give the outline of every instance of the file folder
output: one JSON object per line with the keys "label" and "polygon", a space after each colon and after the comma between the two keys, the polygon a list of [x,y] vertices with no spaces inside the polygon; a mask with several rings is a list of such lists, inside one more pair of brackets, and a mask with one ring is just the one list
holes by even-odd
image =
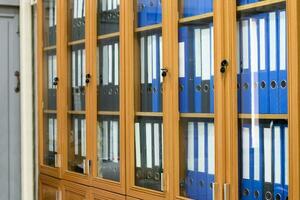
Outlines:
{"label": "file folder", "polygon": [[194,90],[194,98],[195,106],[194,106],[196,114],[197,113],[201,113],[202,111],[202,68],[202,59],[201,61],[202,56],[200,56],[201,54],[201,29],[199,28],[195,29],[194,30],[194,43],[195,41],[194,48],[195,67]]}
{"label": "file folder", "polygon": [[270,80],[269,82],[268,53],[268,42],[267,44],[268,32],[267,26],[268,24],[268,19],[267,21],[268,15],[266,14],[262,14],[259,19],[259,113],[262,114],[267,114],[270,112],[269,99],[269,88]]}
{"label": "file folder", "polygon": [[248,3],[248,0],[239,0],[238,3],[238,5],[244,5]]}
{"label": "file folder", "polygon": [[278,48],[277,25],[277,19],[276,12],[270,12],[269,15],[269,66],[269,72],[270,84],[269,88],[270,98],[269,102],[270,108],[270,114],[278,114],[279,112],[279,91],[278,86],[279,88],[278,79],[278,61],[277,52]]}
{"label": "file folder", "polygon": [[161,98],[160,83],[160,72],[159,53],[159,37],[157,34],[153,34],[155,35],[152,35],[152,59],[153,65],[152,74],[153,72],[152,79],[153,88],[152,90],[153,94],[152,95],[152,112],[161,112]]}
{"label": "file folder", "polygon": [[100,51],[101,67],[102,67],[100,71],[100,89],[99,87],[100,93],[99,91],[100,95],[98,102],[101,111],[103,111],[107,109],[108,107],[108,83],[109,85],[108,78],[108,45],[104,44],[102,45],[100,45],[101,50]]}
{"label": "file folder", "polygon": [[207,125],[207,143],[206,141],[207,147],[206,145],[207,153],[207,179],[206,190],[207,200],[213,200],[213,184],[215,181],[215,144],[214,127],[214,123],[212,122],[208,122]]}
{"label": "file folder", "polygon": [[[161,134],[161,124],[157,121],[156,121],[153,126],[154,133],[153,137],[153,141],[154,161],[154,181],[155,181],[157,185],[161,185],[162,175],[162,164],[161,159],[162,161],[162,156],[161,152],[162,146],[161,139],[162,141]],[[161,186],[159,189],[163,190],[162,189]]]}
{"label": "file folder", "polygon": [[279,113],[282,114],[287,114],[288,103],[287,98],[287,81],[287,61],[286,54],[287,56],[286,45],[286,12],[284,11],[280,11],[279,14],[279,63]]}
{"label": "file folder", "polygon": [[210,24],[210,58],[211,56],[210,63],[210,67],[211,65],[210,72],[210,113],[214,113],[214,92],[215,94],[214,85],[214,29],[213,24]]}
{"label": "file folder", "polygon": [[155,0],[157,1],[157,5],[156,18],[156,23],[158,24],[162,22],[162,0]]}
{"label": "file folder", "polygon": [[142,27],[148,25],[147,22],[147,13],[148,9],[147,4],[147,0],[138,0],[138,27]]}
{"label": "file folder", "polygon": [[251,77],[251,82],[250,86],[251,90],[250,89],[251,96],[250,103],[251,109],[251,113],[258,114],[260,105],[259,102],[259,77],[258,70],[259,66],[258,41],[258,21],[257,16],[252,16],[254,17],[251,17],[249,22],[250,24],[250,53]]}
{"label": "file folder", "polygon": [[85,79],[86,74],[85,59],[85,49],[81,49],[80,52],[81,62],[80,66],[81,70],[81,74],[79,74],[79,75],[81,79],[81,108],[83,111],[85,108],[85,88],[86,84]]}
{"label": "file folder", "polygon": [[250,46],[249,41],[250,43],[249,30],[249,19],[243,19],[241,22],[241,35],[240,33],[241,39],[241,50],[242,54],[241,59],[242,64],[241,73],[241,112],[244,113],[250,113],[251,111],[251,77],[250,58],[249,60],[250,54]]}
{"label": "file folder", "polygon": [[202,52],[201,50],[202,70],[202,87],[201,85],[202,91],[202,109],[201,109],[203,113],[210,113],[210,102],[211,104],[210,98],[211,92],[210,94],[211,87],[210,89],[211,81],[211,65],[210,61],[211,57],[210,44],[210,28],[205,28],[201,29],[201,46]]}
{"label": "file folder", "polygon": [[152,25],[157,23],[158,1],[160,0],[147,0],[146,3],[147,19],[147,25]]}
{"label": "file folder", "polygon": [[192,44],[191,44],[189,39],[191,36],[191,29],[188,27],[181,27],[179,30],[179,96],[180,100],[179,102],[180,106],[179,108],[181,113],[188,113],[193,111],[194,107],[194,102],[193,91],[192,93],[194,86],[194,71],[193,60],[191,56],[193,51],[192,48]]}
{"label": "file folder", "polygon": [[58,135],[57,124],[57,119],[55,116],[54,121],[54,152],[57,153],[58,151],[58,136],[57,133]]}
{"label": "file folder", "polygon": [[183,15],[184,17],[188,17],[198,15],[200,15],[206,12],[208,12],[209,9],[212,5],[212,0],[185,0],[184,2]]}
{"label": "file folder", "polygon": [[83,119],[81,121],[81,155],[82,157],[86,157],[86,121],[87,120]]}
{"label": "file folder", "polygon": [[53,83],[55,76],[55,74],[54,74],[56,70],[55,69],[56,66],[55,66],[54,62],[57,62],[54,60],[54,56],[56,56],[52,54],[48,56],[48,108],[51,110],[55,110],[56,108],[56,88]]}
{"label": "file folder", "polygon": [[74,120],[74,153],[75,157],[79,155],[79,139],[78,141],[79,137],[79,122],[77,121],[79,121],[76,117]]}
{"label": "file folder", "polygon": [[272,132],[271,128],[267,127],[264,127],[263,130],[264,130],[263,134],[264,140],[264,198],[267,199],[274,199],[274,195],[273,180],[272,176],[273,172],[272,163],[272,154],[273,150],[272,139]]}
{"label": "file folder", "polygon": [[54,120],[53,118],[49,118],[48,121],[48,150],[50,154],[54,152],[54,147],[53,149],[54,145]]}
{"label": "file folder", "polygon": [[237,83],[238,101],[238,111],[240,114],[241,110],[241,65],[242,67],[241,58],[241,53],[240,55],[241,49],[241,41],[240,32],[241,34],[240,27],[240,23],[238,20],[237,25],[237,29],[236,33],[237,37],[237,48],[236,46],[237,52]]}
{"label": "file folder", "polygon": [[241,191],[242,195],[241,193],[242,200],[252,200],[251,194],[253,193],[252,189],[251,170],[251,125],[249,124],[243,124],[242,131],[242,172]]}
{"label": "file folder", "polygon": [[79,19],[78,6],[79,0],[74,0],[73,3],[73,11],[72,26],[72,40],[77,40],[79,37],[79,24],[78,17]]}
{"label": "file folder", "polygon": [[206,127],[204,122],[195,122],[195,132],[197,135],[196,145],[197,153],[196,155],[197,167],[196,177],[194,178],[196,183],[195,182],[196,187],[198,187],[197,197],[199,198],[200,197],[206,199],[207,195],[208,183],[208,176],[206,166],[206,156],[207,150],[206,152],[207,146],[207,141],[206,143],[207,134]]}
{"label": "file folder", "polygon": [[274,170],[274,199],[282,199],[284,194],[283,185],[284,187],[283,181],[283,177],[284,171],[283,166],[285,165],[282,165],[284,160],[283,157],[283,155],[284,149],[282,148],[284,143],[283,142],[283,136],[280,125],[276,125],[273,127],[274,145],[274,164],[273,162]]}
{"label": "file folder", "polygon": [[135,173],[136,181],[143,178],[142,160],[142,156],[143,156],[141,147],[141,136],[140,127],[140,123],[135,123],[135,167],[136,165]]}
{"label": "file folder", "polygon": [[283,199],[286,200],[288,199],[288,194],[289,176],[289,140],[288,129],[287,125],[283,125],[283,129],[284,139],[284,172],[284,188]]}
{"label": "file folder", "polygon": [[[147,89],[146,93],[147,99],[147,111],[151,111],[152,109],[152,101],[153,85],[153,81],[152,83],[153,77],[152,79],[153,73],[153,65],[154,67],[153,58],[153,48],[152,35],[148,35],[147,38],[147,71],[146,69],[147,77]],[[156,44],[155,42],[154,44]]]}
{"label": "file folder", "polygon": [[141,67],[141,83],[140,94],[141,104],[140,102],[142,112],[146,112],[147,110],[148,101],[147,90],[147,79],[148,81],[147,75],[147,71],[146,73],[147,67],[146,69],[148,61],[147,63],[146,61],[147,55],[146,57],[148,48],[145,47],[147,47],[147,43],[146,36],[142,36],[140,40],[140,49]]}
{"label": "file folder", "polygon": [[113,93],[113,106],[112,110],[114,111],[118,111],[119,109],[119,69],[120,71],[119,64],[119,44],[120,43],[116,42],[114,44],[114,55],[113,59],[114,63],[114,86]]}

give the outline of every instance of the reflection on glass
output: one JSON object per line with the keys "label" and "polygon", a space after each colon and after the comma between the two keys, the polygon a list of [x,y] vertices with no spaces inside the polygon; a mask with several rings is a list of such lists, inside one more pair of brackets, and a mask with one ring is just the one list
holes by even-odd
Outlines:
{"label": "reflection on glass", "polygon": [[44,131],[44,142],[43,146],[44,150],[43,149],[44,155],[44,164],[48,166],[55,167],[56,161],[56,157],[58,145],[57,144],[57,121],[56,114],[48,114],[44,116],[44,122],[45,126]]}
{"label": "reflection on glass", "polygon": [[98,36],[100,33],[100,35],[112,33],[119,32],[119,27],[120,7],[120,0],[112,0],[114,1],[108,0],[98,0],[98,15],[97,13],[98,19]]}
{"label": "reflection on glass", "polygon": [[140,56],[139,55],[140,61],[139,71],[140,73],[140,111],[145,112],[162,112],[162,87],[163,79],[161,75],[162,63],[162,41],[161,30],[159,31],[154,31],[144,32],[138,35],[139,40]]}
{"label": "reflection on glass", "polygon": [[101,40],[98,45],[99,61],[100,65],[99,69],[98,88],[98,110],[103,111],[119,111],[119,80],[120,75],[119,71],[120,69],[119,62],[119,40],[116,38],[113,39],[105,40]]}
{"label": "reflection on glass", "polygon": [[83,45],[79,45],[75,46],[71,46],[71,67],[70,71],[71,77],[70,76],[71,81],[71,85],[72,89],[71,93],[71,101],[72,99],[71,106],[71,110],[82,111],[80,110],[85,110],[85,97],[86,77],[86,69],[85,65],[86,61],[86,55],[85,50]]}
{"label": "reflection on glass", "polygon": [[138,10],[137,17],[138,17],[137,24],[138,27],[142,27],[156,24],[160,24],[162,21],[162,0],[137,0],[137,12]]}
{"label": "reflection on glass", "polygon": [[179,32],[179,109],[181,113],[214,113],[214,73],[213,66],[214,68],[213,39],[213,24],[211,23],[201,25],[187,25],[180,27]]}
{"label": "reflection on glass", "polygon": [[57,83],[58,79],[57,74],[57,60],[56,51],[47,51],[45,55],[45,63],[47,67],[46,71],[45,69],[46,77],[44,80],[45,80],[45,84],[47,87],[47,91],[45,91],[46,95],[46,97],[44,100],[44,107],[47,109],[52,110],[56,110],[57,105],[56,104],[57,100],[56,96],[57,92]]}
{"label": "reflection on glass", "polygon": [[119,118],[118,116],[101,116],[98,120],[98,126],[97,149],[98,171],[98,176],[104,179],[116,181],[120,181],[120,149]]}
{"label": "reflection on glass", "polygon": [[181,196],[182,196],[194,199],[212,199],[213,193],[212,187],[214,182],[215,166],[214,162],[215,156],[215,148],[214,123],[213,119],[182,119],[181,122],[180,145],[181,149],[180,158],[180,192]]}
{"label": "reflection on glass", "polygon": [[199,15],[212,12],[213,10],[213,0],[180,0],[180,2],[181,8],[180,6],[181,16],[183,17],[187,17]]}
{"label": "reflection on glass", "polygon": [[43,1],[44,13],[44,45],[47,46],[51,46],[56,44],[56,35],[57,17],[57,9],[56,0],[45,0]]}
{"label": "reflection on glass", "polygon": [[86,4],[85,0],[70,0],[69,3],[71,11],[70,12],[70,20],[71,40],[72,41],[80,40],[85,38],[85,2]]}
{"label": "reflection on glass", "polygon": [[138,186],[150,189],[159,191],[163,191],[163,131],[163,127],[162,118],[146,117],[141,117],[136,119],[135,126],[135,180],[135,184]]}
{"label": "reflection on glass", "polygon": [[[242,113],[239,126],[240,140],[240,198],[245,199],[288,199],[288,123],[282,115],[287,113],[287,87],[286,36],[286,14],[282,4],[277,7],[265,9],[265,12],[241,14],[237,24],[238,45],[238,62],[240,65],[238,71],[239,90],[238,88],[239,113]],[[265,114],[258,117],[254,114]],[[267,115],[268,119],[263,118]]]}
{"label": "reflection on glass", "polygon": [[83,115],[72,115],[71,118],[71,130],[69,135],[68,144],[68,170],[79,173],[85,173],[86,150],[86,120]]}

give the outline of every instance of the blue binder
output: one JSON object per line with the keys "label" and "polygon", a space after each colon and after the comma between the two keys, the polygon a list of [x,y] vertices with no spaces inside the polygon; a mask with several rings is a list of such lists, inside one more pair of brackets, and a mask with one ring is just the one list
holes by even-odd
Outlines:
{"label": "blue binder", "polygon": [[272,129],[273,128],[268,125],[264,125],[263,128],[263,135],[264,147],[263,145],[264,151],[264,182],[263,180],[264,187],[264,191],[263,196],[267,198],[268,199],[273,199],[274,195],[273,178],[273,169],[272,165],[273,155],[273,150]]}
{"label": "blue binder", "polygon": [[183,113],[192,112],[194,103],[193,94],[191,91],[193,91],[194,78],[193,65],[193,61],[191,57],[192,53],[192,46],[189,39],[190,39],[191,33],[190,35],[191,29],[188,27],[182,27],[179,31],[179,55],[180,57],[179,62],[180,60],[179,67],[179,96],[180,100],[179,104],[180,108],[180,112]]}
{"label": "blue binder", "polygon": [[277,19],[276,12],[270,12],[269,15],[269,68],[269,77],[270,83],[269,87],[270,97],[269,101],[270,109],[270,113],[273,114],[278,114],[279,112],[279,93],[278,86],[279,88],[278,79],[278,58],[277,53],[278,49],[277,24]]}
{"label": "blue binder", "polygon": [[210,55],[211,59],[210,60],[210,64],[211,68],[210,69],[210,77],[211,75],[210,82],[210,113],[214,113],[214,91],[215,93],[214,86],[214,29],[213,24],[210,24]]}
{"label": "blue binder", "polygon": [[139,0],[138,3],[138,27],[142,27],[147,25],[147,9],[148,11],[147,4],[147,0]]}
{"label": "blue binder", "polygon": [[152,25],[157,23],[157,19],[158,5],[158,1],[160,0],[147,0],[146,3],[147,20],[146,25]]}
{"label": "blue binder", "polygon": [[282,114],[287,114],[287,106],[288,108],[287,96],[288,90],[287,92],[288,87],[287,82],[288,84],[287,77],[287,73],[286,44],[286,12],[284,11],[279,11],[278,16],[279,14],[279,28],[278,32],[279,38],[279,83],[279,113]]}
{"label": "blue binder", "polygon": [[159,37],[161,37],[157,34],[154,34],[152,37],[152,53],[153,59],[152,57],[153,63],[153,68],[152,73],[153,71],[152,82],[153,86],[152,91],[153,92],[152,97],[152,112],[161,112],[161,89],[160,82],[161,84],[160,77],[160,56],[159,45],[160,45],[159,41]]}
{"label": "blue binder", "polygon": [[238,3],[238,5],[244,5],[248,3],[248,1],[246,0],[239,0]]}
{"label": "blue binder", "polygon": [[288,199],[288,194],[289,176],[289,154],[288,139],[289,137],[288,133],[288,129],[287,124],[283,124],[282,126],[282,130],[284,135],[284,155],[283,153],[284,159],[284,165],[283,170],[284,168],[284,189],[283,198],[284,200]]}
{"label": "blue binder", "polygon": [[206,147],[205,145],[206,153],[206,167],[207,175],[206,194],[206,200],[212,200],[213,198],[213,187],[212,189],[213,184],[215,181],[215,152],[214,154],[215,150],[214,139],[215,139],[214,134],[214,123],[212,122],[208,122],[206,125]]}
{"label": "blue binder", "polygon": [[284,184],[283,183],[284,167],[283,163],[284,163],[283,155],[284,149],[283,133],[281,130],[281,125],[279,124],[274,125],[274,126],[272,130],[273,134],[273,153],[274,157],[273,161],[274,175],[274,199],[282,199],[282,198],[284,194],[284,187],[283,189]]}
{"label": "blue binder", "polygon": [[188,17],[203,14],[205,11],[205,7],[211,5],[207,2],[213,1],[211,0],[185,0],[184,3],[183,15],[184,17]]}
{"label": "blue binder", "polygon": [[204,4],[204,9],[203,13],[208,13],[213,11],[213,0],[202,0]]}
{"label": "blue binder", "polygon": [[156,0],[157,2],[157,6],[156,10],[157,8],[156,15],[156,23],[158,24],[162,22],[162,0]]}
{"label": "blue binder", "polygon": [[242,172],[241,191],[241,199],[244,200],[251,200],[253,199],[251,195],[253,193],[252,188],[252,179],[251,181],[252,173],[252,165],[251,165],[253,162],[251,154],[252,154],[251,149],[251,125],[249,124],[243,124],[242,129]]}
{"label": "blue binder", "polygon": [[240,22],[237,22],[237,32],[236,30],[237,38],[237,83],[238,101],[238,112],[241,113],[241,65],[242,67],[241,59],[241,55],[243,55],[239,52],[241,52],[241,39]]}
{"label": "blue binder", "polygon": [[251,111],[251,84],[252,86],[251,79],[250,58],[250,50],[249,23],[249,19],[244,18],[246,19],[242,19],[240,27],[241,29],[241,35],[240,33],[241,41],[241,54],[242,52],[241,61],[242,65],[241,72],[241,112],[244,113],[250,113]]}
{"label": "blue binder", "polygon": [[270,85],[269,78],[269,74],[268,49],[268,41],[267,39],[269,34],[268,33],[268,14],[262,14],[260,15],[259,16],[259,113],[262,114],[268,114],[270,110],[269,103],[269,83]]}
{"label": "blue binder", "polygon": [[194,97],[195,107],[194,105],[195,110],[193,110],[197,113],[201,113],[202,111],[202,86],[201,88],[202,80],[202,64],[200,54],[201,56],[201,30],[200,28],[196,28],[195,30],[194,28],[194,53],[195,67],[194,86]]}

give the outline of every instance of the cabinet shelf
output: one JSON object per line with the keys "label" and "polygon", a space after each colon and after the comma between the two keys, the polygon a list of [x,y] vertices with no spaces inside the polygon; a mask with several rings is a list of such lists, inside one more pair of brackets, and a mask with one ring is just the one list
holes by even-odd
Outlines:
{"label": "cabinet shelf", "polygon": [[87,113],[84,111],[68,111],[68,114],[73,115],[84,115]]}
{"label": "cabinet shelf", "polygon": [[163,113],[161,112],[136,112],[136,114],[135,115],[139,117],[163,117]]}
{"label": "cabinet shelf", "polygon": [[200,15],[192,16],[190,17],[180,18],[179,21],[180,24],[187,23],[200,20],[205,20],[213,18],[213,12],[209,12],[211,13],[207,13]]}
{"label": "cabinet shelf", "polygon": [[180,117],[183,118],[214,118],[215,115],[212,113],[180,113]]}
{"label": "cabinet shelf", "polygon": [[81,39],[81,40],[72,41],[68,42],[68,46],[72,46],[76,45],[83,44],[85,43],[85,39]]}
{"label": "cabinet shelf", "polygon": [[258,8],[269,6],[276,6],[284,4],[287,1],[285,0],[263,0],[265,1],[256,2],[258,3],[253,3],[245,5],[238,6],[237,9],[238,12],[245,11],[249,11],[254,10]]}
{"label": "cabinet shelf", "polygon": [[99,40],[108,39],[118,37],[120,36],[120,32],[117,32],[108,34],[100,35],[96,38]]}
{"label": "cabinet shelf", "polygon": [[44,110],[44,113],[47,114],[57,114],[57,111],[55,110]]}
{"label": "cabinet shelf", "polygon": [[273,120],[280,119],[286,120],[288,119],[288,115],[286,114],[240,114],[238,115],[239,119],[275,119]]}
{"label": "cabinet shelf", "polygon": [[154,24],[156,25],[152,25],[141,27],[139,27],[135,29],[135,32],[140,32],[149,31],[162,28],[162,24]]}
{"label": "cabinet shelf", "polygon": [[98,115],[111,116],[116,116],[120,115],[120,112],[118,111],[100,111],[99,110]]}
{"label": "cabinet shelf", "polygon": [[48,51],[55,50],[56,49],[56,45],[52,45],[54,46],[50,46],[44,47],[44,51]]}

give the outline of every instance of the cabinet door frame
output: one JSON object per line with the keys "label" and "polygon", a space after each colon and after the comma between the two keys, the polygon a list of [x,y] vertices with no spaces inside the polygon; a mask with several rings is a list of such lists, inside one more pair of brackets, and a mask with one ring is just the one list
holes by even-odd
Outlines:
{"label": "cabinet door frame", "polygon": [[58,189],[57,190],[56,197],[61,198],[62,194],[61,186],[60,181],[59,179],[56,179],[52,177],[40,174],[39,177],[39,199],[42,199],[43,195],[42,197],[42,190],[44,185]]}

